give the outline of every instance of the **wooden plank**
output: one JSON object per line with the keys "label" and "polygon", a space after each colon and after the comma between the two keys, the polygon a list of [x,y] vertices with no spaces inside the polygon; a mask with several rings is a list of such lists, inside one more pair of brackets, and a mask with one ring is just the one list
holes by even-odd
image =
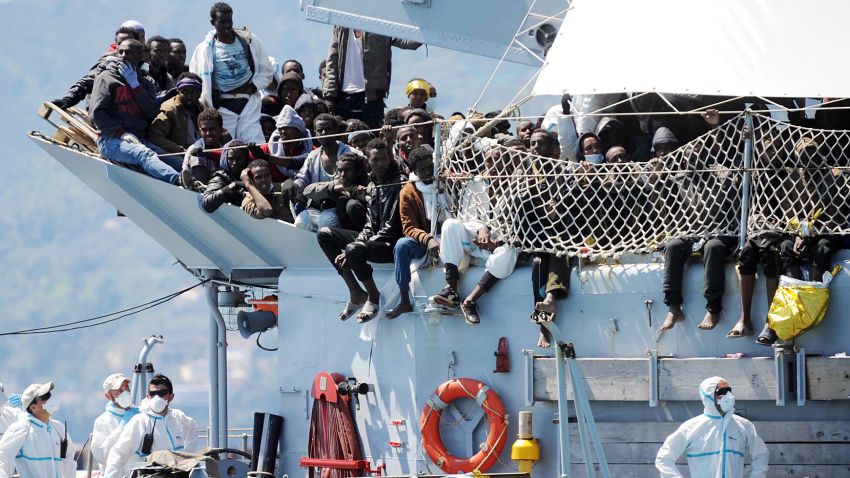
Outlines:
{"label": "wooden plank", "polygon": [[850,357],[808,357],[806,362],[807,390],[809,400],[846,400],[850,395]]}
{"label": "wooden plank", "polygon": [[[776,465],[770,464],[766,478],[833,478],[850,476],[850,466],[846,465]],[[657,477],[658,473],[653,464],[610,464],[609,468],[612,477]],[[569,476],[573,478],[588,478],[584,465],[572,465]],[[680,465],[679,470],[685,478],[690,478],[690,474],[687,465]],[[745,465],[745,477],[749,472],[749,465]],[[594,465],[595,471],[599,471],[598,465]]]}
{"label": "wooden plank", "polygon": [[[766,443],[809,443],[850,442],[850,421],[761,421],[753,422],[759,435]],[[681,423],[675,422],[597,422],[597,429],[602,443],[662,443],[667,436],[678,428]],[[570,440],[578,440],[577,424],[570,423]]]}
{"label": "wooden plank", "polygon": [[[770,463],[778,465],[850,465],[850,443],[771,443],[766,445],[770,452]],[[662,443],[606,443],[602,445],[608,463],[631,464],[644,464],[653,463]],[[572,463],[584,463],[580,442],[576,440],[570,440],[570,459]],[[687,463],[684,455],[678,462]],[[749,455],[745,459],[749,464]]]}
{"label": "wooden plank", "polygon": [[[598,401],[649,401],[648,359],[605,359],[590,358],[576,360],[584,378],[585,389],[588,393],[588,399]],[[557,382],[555,366],[555,358],[542,357],[534,359],[534,394],[535,400],[544,401],[557,401]],[[572,388],[568,381],[567,392],[569,399],[573,399]]]}
{"label": "wooden plank", "polygon": [[663,359],[659,361],[659,399],[663,401],[698,401],[697,387],[705,378],[713,376],[723,376],[731,385],[738,400],[776,400],[776,379],[774,369],[774,362],[772,358],[746,358],[738,359],[716,358],[691,358],[687,359]]}

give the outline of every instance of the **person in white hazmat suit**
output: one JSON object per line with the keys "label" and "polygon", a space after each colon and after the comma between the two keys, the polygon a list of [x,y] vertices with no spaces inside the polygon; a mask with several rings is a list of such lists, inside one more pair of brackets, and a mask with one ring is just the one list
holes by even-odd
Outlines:
{"label": "person in white hazmat suit", "polygon": [[757,435],[754,425],[748,420],[734,414],[735,399],[730,386],[723,378],[715,376],[706,379],[699,385],[699,394],[704,407],[704,413],[685,422],[674,432],[668,436],[658,452],[655,464],[662,478],[679,478],[683,477],[676,465],[676,461],[682,454],[686,454],[691,478],[744,478],[744,459],[746,452],[751,455],[751,463],[750,478],[763,478],[767,476],[769,452],[762,439]]}
{"label": "person in white hazmat suit", "polygon": [[74,459],[75,447],[67,433],[63,424],[50,417],[59,408],[56,400],[51,400],[51,392],[54,387],[52,381],[44,384],[30,384],[21,395],[21,406],[26,412],[25,418],[20,419],[8,427],[0,440],[0,478],[11,478],[16,468],[20,478],[74,478],[76,471],[76,463]]}
{"label": "person in white hazmat suit", "polygon": [[5,394],[5,386],[0,382],[0,438],[1,438],[9,426],[27,415],[20,409],[19,404],[20,396],[16,396],[17,403],[13,403],[14,400]]}
{"label": "person in white hazmat suit", "polygon": [[129,379],[121,373],[115,373],[108,376],[103,383],[104,395],[107,400],[104,412],[95,420],[91,440],[91,454],[99,465],[100,472],[103,473],[109,452],[118,439],[123,428],[139,411],[133,404],[129,389]]}
{"label": "person in white hazmat suit", "polygon": [[174,399],[173,387],[170,379],[161,374],[153,377],[148,386],[147,404],[141,407],[141,411],[125,424],[117,440],[110,450],[107,458],[103,478],[119,478],[132,470],[152,452],[161,450],[182,451],[193,453],[198,452],[198,426],[196,422],[181,411],[170,407],[170,402]]}

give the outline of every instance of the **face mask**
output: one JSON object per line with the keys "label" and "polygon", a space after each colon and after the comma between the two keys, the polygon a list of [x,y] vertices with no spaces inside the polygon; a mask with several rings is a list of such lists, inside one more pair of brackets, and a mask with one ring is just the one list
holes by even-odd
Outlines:
{"label": "face mask", "polygon": [[149,404],[150,410],[156,413],[161,413],[165,410],[168,405],[168,401],[161,397],[155,396],[149,400]]}
{"label": "face mask", "polygon": [[717,405],[720,410],[724,413],[734,411],[735,399],[734,395],[730,392],[727,392],[726,394],[720,397],[717,401]]}
{"label": "face mask", "polygon": [[589,155],[585,155],[585,161],[586,161],[593,164],[601,164],[604,162],[604,158],[602,154],[591,154]]}
{"label": "face mask", "polygon": [[51,400],[44,404],[43,407],[46,412],[51,415],[55,414],[59,409],[60,407],[59,401]]}
{"label": "face mask", "polygon": [[132,404],[132,402],[129,391],[123,391],[119,396],[115,398],[115,403],[120,407],[125,409],[130,407]]}

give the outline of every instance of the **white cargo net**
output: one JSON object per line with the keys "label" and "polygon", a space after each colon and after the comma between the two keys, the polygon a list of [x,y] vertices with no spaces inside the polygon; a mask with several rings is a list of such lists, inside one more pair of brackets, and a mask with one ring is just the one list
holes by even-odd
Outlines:
{"label": "white cargo net", "polygon": [[[745,115],[739,115],[660,159],[642,163],[592,165],[541,157],[499,145],[492,139],[459,135],[456,127],[445,141],[440,165],[442,189],[447,193],[453,214],[463,220],[476,220],[486,224],[497,237],[523,251],[600,258],[617,258],[626,253],[648,253],[661,249],[670,238],[740,236],[744,185]],[[799,128],[761,116],[754,116],[752,183],[747,232],[751,235],[773,230],[788,231],[791,219],[803,220],[819,208],[823,210],[817,233],[848,233],[848,201],[849,193],[846,149],[850,152],[850,135],[843,131],[822,131]],[[822,151],[816,163],[795,155],[795,146],[804,135],[811,135]],[[800,171],[803,160],[809,169]]]}

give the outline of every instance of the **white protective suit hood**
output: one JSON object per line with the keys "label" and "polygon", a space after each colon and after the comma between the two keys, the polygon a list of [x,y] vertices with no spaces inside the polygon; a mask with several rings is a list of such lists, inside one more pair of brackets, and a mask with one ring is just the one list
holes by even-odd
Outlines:
{"label": "white protective suit hood", "polygon": [[[717,376],[713,376],[702,381],[699,387],[700,398],[704,407],[704,414],[714,416],[718,416],[722,414],[715,405],[714,394],[718,383],[725,380],[724,378]],[[723,417],[726,418],[734,412],[734,409],[728,413]]]}

